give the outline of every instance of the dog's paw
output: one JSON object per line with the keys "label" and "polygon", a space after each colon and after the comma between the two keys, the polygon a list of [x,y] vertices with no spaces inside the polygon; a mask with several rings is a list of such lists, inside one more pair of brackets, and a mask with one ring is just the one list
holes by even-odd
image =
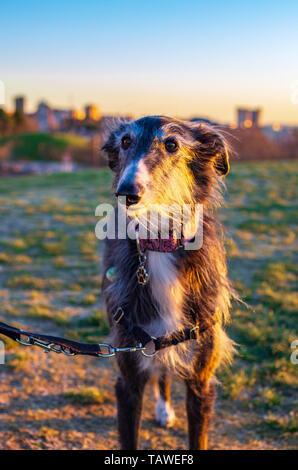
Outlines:
{"label": "dog's paw", "polygon": [[171,405],[163,399],[159,398],[155,405],[156,419],[160,426],[165,427],[171,427],[173,424],[175,420],[175,413]]}

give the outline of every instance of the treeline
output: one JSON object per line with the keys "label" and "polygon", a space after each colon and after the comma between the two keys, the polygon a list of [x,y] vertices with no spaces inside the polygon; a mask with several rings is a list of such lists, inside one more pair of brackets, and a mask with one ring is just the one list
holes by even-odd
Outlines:
{"label": "treeline", "polygon": [[94,136],[88,139],[82,136],[68,133],[42,133],[24,133],[0,138],[0,164],[4,162],[18,162],[22,161],[33,162],[58,162],[69,161],[88,166],[106,166],[106,160],[99,150],[101,146],[101,140],[99,136]]}
{"label": "treeline", "polygon": [[252,129],[234,130],[228,129],[228,139],[235,152],[235,160],[244,161],[252,161],[275,160],[281,159],[284,160],[298,159],[298,129],[294,129],[290,133],[285,135],[277,133],[271,136],[266,135],[261,129]]}
{"label": "treeline", "polygon": [[14,134],[18,134],[28,132],[34,132],[38,130],[38,125],[36,121],[32,118],[25,115],[19,111],[16,111],[12,114],[7,113],[4,109],[0,108],[0,137],[4,137],[9,136]]}
{"label": "treeline", "polygon": [[[19,159],[23,156],[28,159],[39,159],[60,160],[63,154],[62,150],[63,146],[58,144],[55,140],[50,138],[51,134],[39,134],[36,120],[17,111],[10,115],[0,108],[0,159]],[[225,129],[229,141],[236,154],[235,161],[259,161],[276,159],[284,159],[289,160],[298,158],[298,128],[286,133],[278,132],[267,135],[261,128],[252,128],[250,129]],[[79,134],[75,123],[65,123],[63,131],[73,135],[72,141],[68,147],[74,160],[87,164],[98,165],[102,166],[105,162],[104,156],[98,153],[104,137],[100,122],[94,124],[86,122],[76,124],[83,126],[89,135],[89,143],[84,146],[78,144],[79,140],[74,137]],[[36,134],[31,137],[25,138],[25,134]]]}

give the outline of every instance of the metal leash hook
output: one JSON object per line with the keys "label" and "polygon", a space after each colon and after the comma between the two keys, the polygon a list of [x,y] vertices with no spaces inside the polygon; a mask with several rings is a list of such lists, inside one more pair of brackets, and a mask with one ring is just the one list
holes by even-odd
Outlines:
{"label": "metal leash hook", "polygon": [[[56,344],[52,342],[47,343],[39,340],[31,336],[24,335],[28,340],[16,339],[19,344],[26,346],[33,346],[35,345],[41,347],[45,353],[54,352],[58,354],[62,353],[68,356],[73,356],[77,353],[72,352],[70,348],[67,348],[61,345]],[[141,351],[143,355],[147,357],[152,357],[159,351],[155,351],[151,354],[146,354],[145,351],[147,348],[147,346],[142,346],[141,344],[137,346],[127,347],[114,347],[107,343],[98,343],[98,346],[103,350],[99,352],[98,351],[97,356],[103,358],[107,358],[115,356],[119,352],[134,352]]]}
{"label": "metal leash hook", "polygon": [[117,352],[131,352],[142,351],[146,348],[142,346],[142,345],[130,347],[113,347],[112,345],[105,343],[99,343],[98,345],[101,349],[101,347],[106,348],[107,352],[108,353],[100,352],[97,353],[98,357],[106,358],[115,356]]}
{"label": "metal leash hook", "polygon": [[35,345],[40,347],[45,351],[43,352],[48,353],[52,351],[58,354],[62,353],[67,356],[74,356],[75,354],[76,353],[72,352],[70,348],[65,347],[61,345],[58,345],[52,342],[47,343],[39,340],[31,336],[23,335],[26,336],[28,340],[26,341],[19,339],[16,338],[16,341],[20,344],[24,345],[25,346],[30,346]]}

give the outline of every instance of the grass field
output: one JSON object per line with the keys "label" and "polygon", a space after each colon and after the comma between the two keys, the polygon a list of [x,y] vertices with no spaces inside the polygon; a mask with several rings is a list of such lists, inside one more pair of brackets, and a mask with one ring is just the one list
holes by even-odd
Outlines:
{"label": "grass field", "polygon": [[0,138],[0,150],[7,145],[10,149],[9,153],[12,160],[22,160],[27,159],[31,161],[46,161],[53,160],[60,161],[64,153],[67,149],[71,149],[74,152],[88,152],[88,140],[85,138],[74,134],[60,133],[55,133],[51,134],[38,132],[39,133],[32,133],[18,134]]}
{"label": "grass field", "polygon": [[[232,311],[232,324],[228,327],[229,333],[238,344],[238,354],[231,368],[220,371],[217,404],[210,435],[210,449],[244,449],[297,448],[298,417],[297,410],[298,366],[291,363],[291,343],[296,337],[298,299],[295,291],[297,275],[297,254],[295,236],[297,217],[297,163],[235,164],[227,180],[227,206],[219,212],[226,228],[230,277],[247,306],[235,304]],[[110,173],[105,169],[67,174],[0,179],[0,272],[1,298],[0,320],[45,332],[90,341],[102,340],[108,332],[101,297],[101,247],[93,234],[97,220],[93,213],[98,203],[110,200]],[[26,348],[6,340],[6,364],[0,366],[0,449],[117,449],[113,387],[116,374],[115,361],[80,357],[70,358],[44,353],[38,348]],[[186,449],[186,427],[183,384],[175,379],[173,386],[173,400],[178,420],[174,428],[167,430],[156,427],[153,404],[149,399],[145,403],[140,445],[145,449]],[[152,392],[148,385],[147,396]]]}

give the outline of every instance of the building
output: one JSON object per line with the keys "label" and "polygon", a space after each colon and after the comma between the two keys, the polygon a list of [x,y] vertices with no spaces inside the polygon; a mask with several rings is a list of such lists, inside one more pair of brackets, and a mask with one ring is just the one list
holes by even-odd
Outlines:
{"label": "building", "polygon": [[246,109],[238,108],[237,111],[237,120],[238,128],[240,128],[244,127],[244,122],[246,121],[247,117],[247,111]]}
{"label": "building", "polygon": [[256,109],[251,111],[251,115],[252,127],[260,127],[261,110],[260,109]]}
{"label": "building", "polygon": [[70,119],[73,119],[74,111],[71,109],[53,109],[53,115],[56,122],[59,128],[62,129],[66,121]]}
{"label": "building", "polygon": [[253,127],[256,128],[260,127],[260,125],[261,109],[256,109],[238,108],[237,111],[237,120],[238,128],[249,128]]}
{"label": "building", "polygon": [[18,113],[24,114],[25,112],[25,97],[23,96],[19,96],[15,98],[15,112],[20,112]]}
{"label": "building", "polygon": [[39,130],[42,132],[47,132],[58,128],[58,123],[55,117],[55,115],[53,109],[46,103],[42,101],[38,103],[37,111],[36,112],[33,116],[36,120],[37,121],[39,126]]}
{"label": "building", "polygon": [[59,109],[51,107],[46,101],[40,101],[35,112],[29,114],[25,114],[25,97],[21,96],[17,96],[14,101],[15,107],[15,112],[23,114],[34,124],[36,129],[42,132],[63,131],[72,129],[74,132],[81,133],[81,131],[91,135],[99,129],[101,118],[99,107],[93,104],[86,105],[84,109],[79,110],[75,109]]}
{"label": "building", "polygon": [[54,130],[59,130],[63,129],[64,124],[67,119],[71,119],[73,116],[73,110],[69,109],[52,109],[46,102],[42,101],[38,103],[37,111],[31,116],[37,121],[39,128],[40,132],[46,132]]}
{"label": "building", "polygon": [[100,120],[101,115],[100,114],[99,108],[95,105],[94,104],[90,104],[85,106],[85,119],[90,120]]}

